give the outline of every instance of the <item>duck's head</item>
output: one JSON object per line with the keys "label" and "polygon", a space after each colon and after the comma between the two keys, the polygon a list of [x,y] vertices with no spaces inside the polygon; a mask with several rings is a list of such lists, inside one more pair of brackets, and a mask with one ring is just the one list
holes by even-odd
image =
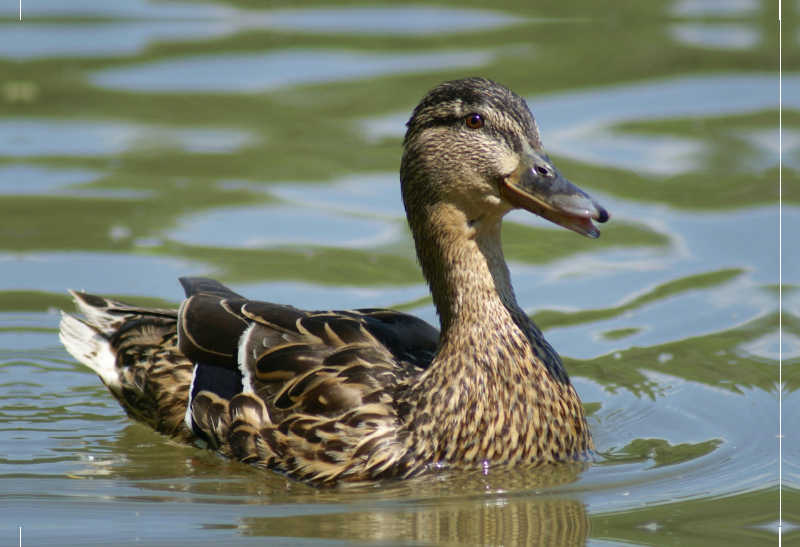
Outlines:
{"label": "duck's head", "polygon": [[407,125],[401,171],[401,182],[404,202],[411,221],[412,216],[433,205],[448,204],[463,212],[468,223],[473,223],[485,218],[499,218],[514,208],[522,208],[564,227],[594,239],[601,233],[591,220],[602,223],[609,220],[610,214],[591,197],[565,179],[544,152],[535,121],[524,100],[503,86],[482,78],[467,78],[441,84],[426,95],[415,109]]}

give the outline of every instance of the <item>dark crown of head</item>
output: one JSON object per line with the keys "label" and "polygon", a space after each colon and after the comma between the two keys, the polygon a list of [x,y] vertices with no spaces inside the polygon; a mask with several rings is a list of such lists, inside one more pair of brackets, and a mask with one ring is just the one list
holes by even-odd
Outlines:
{"label": "dark crown of head", "polygon": [[458,120],[454,106],[460,104],[462,115],[476,111],[501,110],[507,116],[513,119],[523,128],[529,128],[533,123],[533,118],[524,99],[503,86],[487,79],[474,77],[442,83],[428,93],[414,110],[411,118],[407,124],[410,134],[420,130],[429,125],[437,125],[454,122]]}

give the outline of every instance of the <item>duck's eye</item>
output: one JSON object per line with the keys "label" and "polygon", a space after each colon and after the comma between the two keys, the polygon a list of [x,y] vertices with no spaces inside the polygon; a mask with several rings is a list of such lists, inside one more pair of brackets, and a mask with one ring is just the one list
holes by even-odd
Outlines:
{"label": "duck's eye", "polygon": [[474,129],[478,129],[484,127],[484,120],[482,116],[478,114],[471,114],[466,117],[466,124],[468,128]]}

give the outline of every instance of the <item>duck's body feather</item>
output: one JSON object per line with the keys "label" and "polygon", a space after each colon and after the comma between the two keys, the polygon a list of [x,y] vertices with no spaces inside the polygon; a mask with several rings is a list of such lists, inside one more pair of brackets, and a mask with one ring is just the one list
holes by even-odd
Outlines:
{"label": "duck's body feather", "polygon": [[582,405],[558,356],[516,302],[500,244],[501,218],[514,207],[522,207],[593,238],[599,234],[588,219],[608,220],[607,212],[561,177],[540,149],[536,127],[522,99],[488,80],[470,79],[444,84],[430,93],[417,108],[409,124],[401,173],[403,195],[420,260],[442,322],[442,332],[413,316],[388,310],[304,311],[289,306],[249,300],[211,279],[182,278],[186,297],[179,311],[143,309],[84,293],[72,293],[85,321],[64,314],[60,336],[69,353],[96,371],[130,416],[177,440],[203,443],[227,456],[318,485],[367,482],[412,476],[432,465],[458,467],[554,463],[588,458],[594,448]]}
{"label": "duck's body feather", "polygon": [[[404,313],[378,309],[308,312],[289,306],[248,300],[209,278],[181,278],[187,296],[179,312],[139,308],[94,295],[72,293],[87,321],[64,315],[61,338],[70,353],[96,370],[130,417],[182,442],[200,441],[230,457],[270,468],[316,483],[337,482],[343,473],[349,482],[376,480],[381,473],[365,469],[362,456],[373,453],[376,445],[394,437],[386,434],[397,419],[394,396],[400,385],[418,376],[430,363],[437,349],[439,331],[424,321]],[[80,347],[90,331],[96,347],[88,350]],[[103,359],[86,362],[89,355],[99,349]],[[373,467],[381,467],[373,455]],[[352,460],[347,465],[348,445]]]}

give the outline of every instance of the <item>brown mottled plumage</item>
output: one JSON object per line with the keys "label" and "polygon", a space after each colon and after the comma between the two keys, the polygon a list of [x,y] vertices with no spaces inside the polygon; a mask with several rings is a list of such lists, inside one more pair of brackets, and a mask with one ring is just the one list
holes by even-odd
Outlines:
{"label": "brown mottled plumage", "polygon": [[485,79],[473,78],[440,84],[423,98],[408,123],[401,169],[403,198],[422,270],[430,286],[441,323],[441,334],[419,318],[386,310],[308,312],[282,305],[250,301],[210,279],[182,278],[187,297],[179,312],[141,309],[82,293],[72,293],[86,321],[64,315],[61,339],[74,357],[96,370],[130,416],[179,441],[203,441],[221,454],[318,485],[367,482],[412,476],[431,466],[467,468],[576,461],[590,457],[593,445],[582,405],[557,354],[516,302],[500,241],[502,217],[514,208],[523,208],[591,238],[600,235],[590,219],[605,223],[609,214],[588,196],[565,180],[543,152],[537,128],[524,100],[501,86]]}

